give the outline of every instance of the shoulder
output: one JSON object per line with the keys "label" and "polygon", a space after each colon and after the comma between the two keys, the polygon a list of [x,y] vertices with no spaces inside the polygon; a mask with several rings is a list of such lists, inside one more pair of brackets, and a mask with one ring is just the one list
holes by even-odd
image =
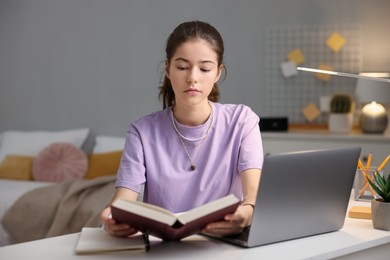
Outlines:
{"label": "shoulder", "polygon": [[259,120],[259,118],[257,114],[248,106],[241,104],[229,104],[213,103],[216,110],[219,116],[229,118],[235,118],[239,119],[252,118]]}
{"label": "shoulder", "polygon": [[146,131],[163,127],[165,127],[166,122],[170,120],[170,108],[166,108],[166,109],[159,111],[153,112],[142,117],[129,124],[128,130]]}

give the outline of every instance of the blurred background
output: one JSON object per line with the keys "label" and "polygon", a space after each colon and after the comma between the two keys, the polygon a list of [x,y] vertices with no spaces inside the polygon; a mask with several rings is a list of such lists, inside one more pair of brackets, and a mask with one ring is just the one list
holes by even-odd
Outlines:
{"label": "blurred background", "polygon": [[[348,78],[335,78],[325,81],[319,80],[309,73],[284,78],[279,65],[287,60],[287,54],[298,47],[303,53],[305,60],[302,66],[316,67],[322,62],[332,66],[336,70],[352,73],[372,71],[390,72],[390,55],[388,26],[390,22],[390,1],[382,0],[288,0],[211,0],[163,0],[0,0],[0,132],[7,130],[59,130],[89,127],[97,133],[124,136],[128,124],[143,115],[161,109],[162,105],[158,99],[158,90],[163,68],[165,41],[170,33],[179,23],[194,19],[207,21],[219,30],[225,40],[225,61],[228,73],[226,79],[221,84],[221,103],[242,103],[248,105],[261,117],[278,116],[288,117],[291,123],[304,124],[309,123],[300,111],[311,102],[320,107],[320,97],[343,91],[354,96],[356,80]],[[339,53],[332,52],[324,43],[333,32],[338,32],[346,41]],[[327,120],[320,115],[310,124],[321,124]]]}

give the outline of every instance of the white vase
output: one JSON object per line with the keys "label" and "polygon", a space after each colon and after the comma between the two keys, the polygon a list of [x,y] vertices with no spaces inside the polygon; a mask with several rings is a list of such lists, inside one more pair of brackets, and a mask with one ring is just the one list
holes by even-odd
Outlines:
{"label": "white vase", "polygon": [[328,125],[329,131],[333,133],[348,133],[352,130],[353,122],[353,114],[351,113],[331,113],[329,116]]}
{"label": "white vase", "polygon": [[373,199],[372,201],[371,199],[371,207],[372,217],[373,227],[376,229],[390,231],[390,203],[377,200]]}

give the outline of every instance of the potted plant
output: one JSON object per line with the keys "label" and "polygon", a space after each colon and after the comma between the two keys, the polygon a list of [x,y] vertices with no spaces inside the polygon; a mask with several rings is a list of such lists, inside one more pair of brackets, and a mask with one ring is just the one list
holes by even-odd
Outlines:
{"label": "potted plant", "polygon": [[330,132],[337,133],[348,133],[351,131],[353,123],[353,106],[354,104],[351,97],[347,94],[338,93],[333,95],[330,101],[330,113],[329,118],[328,125]]}
{"label": "potted plant", "polygon": [[387,177],[382,176],[377,170],[373,176],[373,180],[367,175],[365,175],[369,184],[377,194],[380,198],[373,199],[371,202],[371,210],[373,225],[375,229],[378,229],[390,231],[390,172]]}

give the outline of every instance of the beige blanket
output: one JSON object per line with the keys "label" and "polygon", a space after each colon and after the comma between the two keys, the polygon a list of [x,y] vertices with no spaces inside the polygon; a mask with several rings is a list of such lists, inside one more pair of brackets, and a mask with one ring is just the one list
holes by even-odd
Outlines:
{"label": "beige blanket", "polygon": [[26,193],[19,198],[11,208],[7,211],[2,220],[3,225],[10,235],[14,243],[24,242],[39,239],[72,233],[81,231],[82,226],[95,227],[100,225],[100,212],[111,200],[115,191],[115,176],[103,177],[90,180],[74,180],[46,187],[36,189]]}

